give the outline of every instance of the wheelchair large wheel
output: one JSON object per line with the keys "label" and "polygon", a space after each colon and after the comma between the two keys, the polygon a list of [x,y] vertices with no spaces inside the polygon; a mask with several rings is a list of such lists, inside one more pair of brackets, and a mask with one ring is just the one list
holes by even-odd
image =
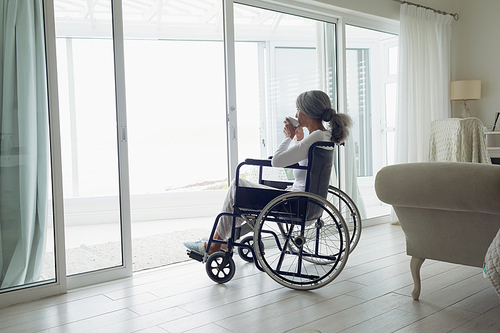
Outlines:
{"label": "wheelchair large wheel", "polygon": [[[254,247],[259,264],[269,276],[282,285],[294,289],[307,290],[319,288],[329,283],[339,275],[346,263],[349,253],[349,233],[343,217],[333,204],[318,195],[306,192],[289,192],[274,199],[266,205],[259,215],[254,232]],[[313,220],[307,213],[311,211],[315,211]],[[263,243],[266,248],[265,253],[261,247]]]}
{"label": "wheelchair large wheel", "polygon": [[361,234],[362,228],[362,224],[361,215],[355,203],[346,193],[339,189],[333,186],[329,186],[327,200],[331,202],[337,209],[340,213],[344,219],[348,228],[350,236],[350,252],[352,252],[357,245],[359,241]]}
{"label": "wheelchair large wheel", "polygon": [[230,254],[223,252],[215,252],[209,256],[205,265],[206,271],[208,276],[215,282],[220,284],[225,283],[229,281],[235,276],[236,266]]}

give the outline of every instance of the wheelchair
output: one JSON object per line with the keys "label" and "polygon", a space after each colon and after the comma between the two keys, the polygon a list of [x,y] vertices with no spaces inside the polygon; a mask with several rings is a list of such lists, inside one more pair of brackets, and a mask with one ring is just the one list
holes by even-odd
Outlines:
{"label": "wheelchair", "polygon": [[[213,243],[226,244],[228,249],[210,254],[187,250],[189,257],[205,264],[207,275],[216,283],[226,283],[234,277],[236,269],[232,251],[236,247],[240,257],[247,262],[253,262],[258,269],[265,272],[278,283],[286,287],[301,290],[310,290],[322,287],[335,279],[343,269],[350,253],[357,246],[361,233],[361,219],[357,207],[347,194],[333,186],[329,185],[329,181],[333,163],[334,143],[321,141],[313,144],[309,149],[307,166],[291,165],[285,169],[303,169],[306,173],[305,192],[285,191],[290,182],[263,179],[263,169],[272,167],[270,160],[247,159],[237,166],[235,182],[236,188],[233,212],[222,212],[216,217],[212,231],[207,243],[207,249]],[[241,168],[246,165],[259,167],[259,183],[273,187],[269,189],[238,186]],[[231,235],[227,241],[213,239],[219,220],[223,215],[232,217]],[[236,227],[236,218],[242,218],[244,222],[241,226]],[[241,238],[244,234],[253,233],[252,235]]]}

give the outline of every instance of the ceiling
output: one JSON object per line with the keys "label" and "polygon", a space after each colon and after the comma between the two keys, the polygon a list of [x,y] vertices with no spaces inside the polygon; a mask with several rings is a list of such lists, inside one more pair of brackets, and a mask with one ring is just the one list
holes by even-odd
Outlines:
{"label": "ceiling", "polygon": [[[131,35],[145,35],[156,34],[159,38],[163,35],[176,36],[193,33],[222,35],[222,0],[123,0],[122,3],[125,32]],[[111,0],[54,0],[55,8],[56,23],[63,32],[69,29],[78,35],[94,32],[98,35],[100,30],[110,30],[111,14]],[[294,36],[315,31],[316,23],[312,20],[249,6],[235,4],[234,9],[235,27],[244,27],[245,32],[259,35],[266,34],[277,34]]]}

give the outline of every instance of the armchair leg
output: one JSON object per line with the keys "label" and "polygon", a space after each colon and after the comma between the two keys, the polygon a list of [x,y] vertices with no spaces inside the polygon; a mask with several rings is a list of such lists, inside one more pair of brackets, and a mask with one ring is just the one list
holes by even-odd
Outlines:
{"label": "armchair leg", "polygon": [[414,288],[412,292],[412,296],[414,300],[418,300],[420,294],[421,288],[420,269],[425,259],[414,257],[412,257],[410,263],[410,268],[412,276],[414,283]]}

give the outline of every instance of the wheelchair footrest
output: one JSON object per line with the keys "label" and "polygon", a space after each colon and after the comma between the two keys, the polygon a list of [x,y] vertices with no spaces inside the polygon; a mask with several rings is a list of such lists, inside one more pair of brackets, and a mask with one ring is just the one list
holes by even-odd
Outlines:
{"label": "wheelchair footrest", "polygon": [[192,251],[188,250],[187,253],[189,257],[198,261],[203,261],[203,254],[198,253],[200,252]]}

